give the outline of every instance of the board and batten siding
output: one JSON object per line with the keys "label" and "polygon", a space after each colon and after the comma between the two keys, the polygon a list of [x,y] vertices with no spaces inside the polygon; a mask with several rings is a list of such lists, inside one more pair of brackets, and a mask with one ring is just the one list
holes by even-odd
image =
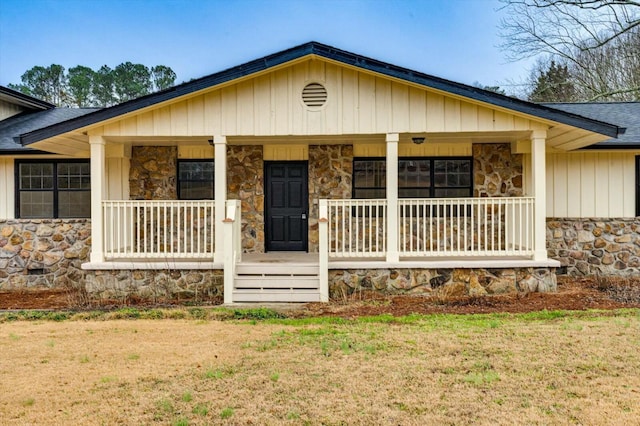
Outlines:
{"label": "board and batten siding", "polygon": [[0,121],[18,114],[26,110],[26,108],[16,104],[2,100],[0,100]]}
{"label": "board and batten siding", "polygon": [[614,218],[635,216],[635,153],[607,152],[578,152],[574,153],[555,153],[547,155],[547,199],[547,217],[580,217],[584,218],[591,217]]}
{"label": "board and batten siding", "polygon": [[[310,59],[304,62],[199,94],[91,129],[91,133],[107,136],[208,136],[212,135],[243,136],[382,134],[390,132],[429,132],[524,131],[541,126],[531,120],[407,84],[317,59]],[[322,83],[327,88],[327,100],[324,106],[315,110],[304,106],[301,95],[304,86],[313,82]]]}
{"label": "board and batten siding", "polygon": [[15,182],[14,184],[15,177],[14,170],[15,172],[14,158],[10,157],[0,157],[0,219],[12,219],[15,215]]}

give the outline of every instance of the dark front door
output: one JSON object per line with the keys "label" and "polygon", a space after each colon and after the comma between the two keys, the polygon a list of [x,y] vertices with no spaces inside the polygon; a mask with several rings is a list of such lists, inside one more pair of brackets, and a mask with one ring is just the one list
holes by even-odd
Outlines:
{"label": "dark front door", "polygon": [[265,162],[265,243],[267,251],[307,251],[308,245],[308,203],[307,162],[292,162]]}

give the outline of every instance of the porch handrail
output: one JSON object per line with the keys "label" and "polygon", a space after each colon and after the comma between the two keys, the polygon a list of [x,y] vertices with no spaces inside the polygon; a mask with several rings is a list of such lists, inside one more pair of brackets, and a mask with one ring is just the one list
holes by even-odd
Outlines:
{"label": "porch handrail", "polygon": [[119,259],[127,258],[134,259],[146,258],[197,259],[211,259],[214,253],[215,213],[215,200],[103,200],[102,204],[104,223],[103,232],[104,258]]}
{"label": "porch handrail", "polygon": [[341,200],[327,200],[328,240],[329,257],[347,258],[360,257],[384,257],[387,249],[386,226],[387,199],[343,199]]}
{"label": "porch handrail", "polygon": [[532,256],[534,251],[534,197],[489,197],[487,198],[440,198],[418,199],[400,199],[398,203],[399,233],[399,255],[407,257],[424,256]]}

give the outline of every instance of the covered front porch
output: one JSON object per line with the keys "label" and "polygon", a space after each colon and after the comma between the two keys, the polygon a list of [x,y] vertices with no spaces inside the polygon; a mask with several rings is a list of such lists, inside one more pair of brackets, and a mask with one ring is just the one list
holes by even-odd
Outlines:
{"label": "covered front porch", "polygon": [[[109,141],[101,137],[91,137],[92,175],[104,178],[92,180],[93,209],[92,214],[93,245],[90,263],[84,265],[84,269],[216,269],[224,271],[225,303],[240,301],[329,301],[330,271],[348,270],[402,269],[546,268],[556,266],[557,262],[546,259],[544,203],[544,171],[534,178],[535,170],[544,170],[545,135],[533,133],[526,148],[514,143],[513,148],[525,152],[526,161],[523,196],[434,198],[398,198],[398,174],[386,173],[385,199],[315,198],[312,190],[309,194],[309,220],[306,227],[311,243],[304,252],[283,255],[277,251],[251,250],[245,239],[249,226],[243,213],[245,200],[229,199],[229,151],[232,140],[222,137],[212,137],[215,162],[215,200],[146,200],[108,199],[102,189],[110,178],[104,165],[109,163],[108,152],[125,151],[109,148]],[[400,139],[407,141],[410,135],[386,134],[384,139],[386,170],[398,169]]]}

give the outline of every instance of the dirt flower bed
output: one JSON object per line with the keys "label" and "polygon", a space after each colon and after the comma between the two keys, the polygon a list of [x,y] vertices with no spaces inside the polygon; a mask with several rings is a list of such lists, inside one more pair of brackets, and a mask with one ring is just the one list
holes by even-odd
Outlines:
{"label": "dirt flower bed", "polygon": [[[370,315],[387,314],[398,316],[414,313],[420,314],[439,313],[483,313],[506,312],[514,313],[547,310],[560,310],[611,309],[634,307],[640,307],[640,279],[594,277],[581,279],[563,277],[559,278],[557,293],[524,293],[494,296],[454,298],[441,298],[436,295],[431,296],[399,295],[389,296],[374,292],[362,293],[340,300],[335,300],[328,304],[318,303],[306,304],[302,310],[298,310],[295,315],[356,317]],[[123,307],[120,302],[107,300],[99,302],[90,302],[82,295],[76,294],[72,289],[50,289],[46,290],[0,291],[0,309],[18,310],[23,309],[105,309]],[[153,304],[138,300],[130,300],[126,306],[145,307],[161,307],[198,305],[197,301],[185,299]],[[223,300],[219,300],[214,303],[221,304]]]}

